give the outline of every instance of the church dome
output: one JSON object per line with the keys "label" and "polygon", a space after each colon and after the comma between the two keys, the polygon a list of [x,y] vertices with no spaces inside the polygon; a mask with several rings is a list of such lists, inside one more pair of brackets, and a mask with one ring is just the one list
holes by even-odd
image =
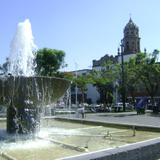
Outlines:
{"label": "church dome", "polygon": [[122,40],[122,41],[124,48],[124,54],[132,54],[140,52],[140,42],[139,33],[139,29],[135,23],[133,22],[131,18],[130,19],[129,21],[124,28],[124,36]]}
{"label": "church dome", "polygon": [[139,36],[139,29],[137,25],[133,22],[131,18],[130,19],[128,23],[127,23],[124,29],[124,34],[125,38],[127,36]]}
{"label": "church dome", "polygon": [[131,29],[138,29],[138,28],[134,22],[133,22],[131,18],[130,19],[128,23],[127,23],[124,29],[124,30],[128,29],[126,30]]}

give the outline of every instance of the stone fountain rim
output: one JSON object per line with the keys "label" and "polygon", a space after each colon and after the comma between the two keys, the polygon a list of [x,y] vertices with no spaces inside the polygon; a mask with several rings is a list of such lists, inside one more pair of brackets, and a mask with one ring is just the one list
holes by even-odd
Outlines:
{"label": "stone fountain rim", "polygon": [[2,75],[1,74],[0,79],[2,78],[11,77],[19,77],[30,78],[34,78],[32,77],[37,78],[51,78],[56,79],[65,80],[71,82],[71,81],[65,78],[63,78],[52,76],[37,76],[39,75],[31,76],[17,75],[18,76],[10,75]]}

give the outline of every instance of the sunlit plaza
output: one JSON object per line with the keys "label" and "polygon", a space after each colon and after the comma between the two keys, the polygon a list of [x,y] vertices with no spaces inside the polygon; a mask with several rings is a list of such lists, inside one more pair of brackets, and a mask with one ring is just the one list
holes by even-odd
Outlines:
{"label": "sunlit plaza", "polygon": [[19,0],[12,2],[7,1],[0,2],[1,6],[0,16],[2,23],[2,27],[0,31],[1,52],[0,67],[0,160],[117,160],[160,160],[160,74],[159,41],[158,36],[160,24],[155,16],[159,14],[159,8],[160,2],[156,0],[144,2],[136,0],[133,2],[126,0],[123,2],[112,2],[92,0],[83,1],[52,1],[48,0],[38,2],[29,0],[23,3]]}

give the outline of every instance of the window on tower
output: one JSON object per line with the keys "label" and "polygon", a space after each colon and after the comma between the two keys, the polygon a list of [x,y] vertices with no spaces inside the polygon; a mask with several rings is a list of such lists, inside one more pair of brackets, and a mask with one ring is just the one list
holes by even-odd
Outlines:
{"label": "window on tower", "polygon": [[129,50],[129,42],[126,42],[126,50]]}

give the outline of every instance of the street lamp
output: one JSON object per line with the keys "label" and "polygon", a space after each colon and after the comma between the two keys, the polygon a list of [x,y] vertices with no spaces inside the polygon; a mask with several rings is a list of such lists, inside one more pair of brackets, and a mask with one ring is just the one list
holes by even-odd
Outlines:
{"label": "street lamp", "polygon": [[125,105],[126,98],[125,100],[126,94],[125,82],[124,71],[124,57],[123,56],[124,52],[124,48],[123,39],[121,42],[121,64],[122,78],[121,76],[122,80],[122,97],[123,109],[124,113],[126,109],[126,103]]}
{"label": "street lamp", "polygon": [[[77,98],[78,100],[77,96],[78,92],[77,82],[76,81],[75,90],[75,101],[76,107],[78,107],[78,103],[76,102],[78,102]],[[75,69],[76,78],[77,80],[77,71],[78,65],[79,64],[75,63],[75,67],[76,71]]]}

